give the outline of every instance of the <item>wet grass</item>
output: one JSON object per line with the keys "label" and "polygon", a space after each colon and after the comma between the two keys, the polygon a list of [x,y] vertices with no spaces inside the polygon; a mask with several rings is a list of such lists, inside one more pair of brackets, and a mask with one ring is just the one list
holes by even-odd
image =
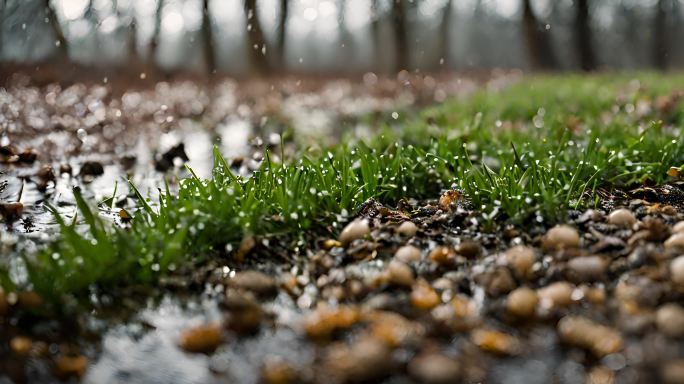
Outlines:
{"label": "wet grass", "polygon": [[[296,240],[300,234],[332,227],[338,230],[365,200],[373,198],[392,205],[402,198],[436,198],[443,189],[459,188],[486,219],[523,223],[533,220],[550,224],[563,220],[568,209],[595,205],[597,187],[628,187],[644,183],[657,184],[668,181],[668,169],[684,165],[684,144],[681,138],[684,110],[673,91],[684,88],[684,77],[647,75],[633,76],[571,76],[530,79],[502,91],[482,91],[470,98],[450,101],[405,120],[386,119],[376,137],[362,142],[348,136],[344,145],[326,150],[302,150],[297,157],[278,164],[267,155],[260,169],[247,179],[233,174],[222,155],[216,150],[212,180],[201,180],[194,176],[183,180],[177,195],[166,190],[154,205],[137,192],[142,208],[135,213],[131,223],[123,228],[105,222],[75,190],[80,216],[72,224],[60,220],[62,235],[45,250],[25,257],[27,281],[12,281],[3,273],[5,287],[12,290],[15,283],[26,284],[44,296],[58,298],[67,293],[85,293],[89,288],[155,282],[162,275],[215,256],[232,257],[241,240],[251,235],[286,234]],[[85,223],[86,231],[74,224]]]}

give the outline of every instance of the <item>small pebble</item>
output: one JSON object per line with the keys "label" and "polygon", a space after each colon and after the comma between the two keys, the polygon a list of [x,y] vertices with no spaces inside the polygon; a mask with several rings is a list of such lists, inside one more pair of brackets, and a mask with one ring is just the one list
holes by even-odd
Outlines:
{"label": "small pebble", "polygon": [[410,342],[415,342],[421,340],[425,332],[424,327],[419,323],[412,321],[397,313],[389,311],[373,310],[363,318],[365,321],[370,322],[368,330],[373,339],[377,340],[392,348],[396,348]]}
{"label": "small pebble", "polygon": [[264,362],[264,366],[262,368],[262,379],[265,384],[282,384],[297,383],[297,371],[288,363],[282,359],[270,358]]}
{"label": "small pebble", "polygon": [[24,208],[23,204],[20,202],[10,202],[8,203],[0,203],[0,216],[2,216],[6,222],[10,223],[16,221],[22,216]]}
{"label": "small pebble", "polygon": [[567,225],[559,225],[552,228],[547,232],[542,240],[543,247],[548,250],[557,250],[575,248],[579,247],[580,237],[576,229]]}
{"label": "small pebble", "polygon": [[521,287],[512,291],[508,296],[506,302],[506,308],[508,313],[514,316],[524,318],[534,317],[539,299],[536,291],[527,287]]}
{"label": "small pebble", "polygon": [[534,251],[532,248],[526,246],[518,245],[507,250],[505,255],[508,265],[516,271],[518,275],[524,277],[528,275],[536,259]]}
{"label": "small pebble", "polygon": [[104,174],[104,169],[102,163],[95,161],[86,161],[81,167],[79,174],[81,176],[89,176],[93,177],[98,176]]}
{"label": "small pebble", "polygon": [[414,282],[414,275],[412,269],[406,264],[400,261],[394,260],[389,263],[387,270],[390,282],[396,285],[402,286],[406,286],[410,287]]}
{"label": "small pebble", "polygon": [[368,221],[364,219],[358,219],[349,223],[342,231],[339,237],[339,241],[344,245],[347,245],[355,240],[363,238],[370,234],[370,229]]}
{"label": "small pebble", "polygon": [[411,245],[407,245],[399,248],[395,253],[394,258],[402,262],[408,263],[420,261],[421,255],[421,251],[416,247]]}
{"label": "small pebble", "polygon": [[539,289],[538,293],[542,306],[551,307],[564,307],[573,304],[572,295],[575,288],[571,283],[561,281],[553,283],[545,287]]}
{"label": "small pebble", "polygon": [[466,240],[459,244],[456,249],[456,252],[460,255],[469,259],[473,259],[480,255],[481,251],[481,246],[479,242],[471,240]]}
{"label": "small pebble", "polygon": [[669,237],[664,243],[664,245],[666,249],[671,249],[684,250],[684,232],[677,232]]}
{"label": "small pebble", "polygon": [[396,230],[400,235],[408,237],[413,237],[416,233],[418,228],[417,227],[413,222],[409,221],[405,221]]}
{"label": "small pebble", "polygon": [[684,233],[684,221],[680,221],[673,226],[672,231],[674,233]]}
{"label": "small pebble", "polygon": [[342,243],[336,240],[332,239],[326,239],[322,244],[323,248],[327,250],[329,250],[333,248],[340,247],[342,246]]}
{"label": "small pebble", "polygon": [[680,384],[684,383],[684,359],[677,359],[666,362],[662,367],[661,371],[661,375],[662,379],[665,384]]}
{"label": "small pebble", "polygon": [[22,355],[27,355],[31,349],[32,345],[32,340],[26,337],[20,336],[16,336],[11,339],[10,343],[10,347],[15,354]]}
{"label": "small pebble", "polygon": [[419,280],[413,287],[412,291],[410,295],[410,301],[414,307],[423,310],[428,310],[434,307],[440,303],[440,298],[431,286],[427,282],[423,280]]}
{"label": "small pebble", "polygon": [[585,381],[586,384],[615,384],[615,375],[614,371],[609,368],[605,366],[597,366],[592,368],[589,372]]}
{"label": "small pebble", "polygon": [[66,379],[70,377],[77,377],[79,378],[83,376],[87,368],[88,364],[88,359],[83,356],[77,356],[73,357],[69,356],[61,356],[56,359],[54,368],[56,376],[62,379]]}
{"label": "small pebble", "polygon": [[455,190],[448,190],[441,195],[439,199],[439,208],[445,211],[450,211],[453,203],[458,200],[462,197],[461,193]]}
{"label": "small pebble", "polygon": [[672,281],[677,284],[684,286],[684,254],[674,259],[670,264],[670,272]]}
{"label": "small pebble", "polygon": [[521,350],[521,343],[514,337],[502,332],[493,330],[483,330],[479,329],[472,332],[471,337],[472,342],[484,351],[500,355],[517,355]]}
{"label": "small pebble", "polygon": [[578,316],[566,316],[558,322],[557,328],[560,338],[565,342],[569,344],[589,350],[598,357],[603,357],[621,350],[623,346],[623,342],[622,337],[619,332],[610,327],[602,325],[584,317]]}
{"label": "small pebble", "polygon": [[185,330],[181,335],[178,343],[180,347],[186,351],[198,353],[213,351],[220,343],[222,339],[222,332],[220,324],[205,324]]}
{"label": "small pebble", "polygon": [[324,338],[328,337],[337,330],[346,329],[352,326],[361,320],[361,314],[357,307],[342,305],[334,308],[326,305],[322,305],[317,307],[315,311],[306,316],[304,320],[304,329],[307,335],[311,338]]}
{"label": "small pebble", "polygon": [[368,382],[377,382],[373,380],[381,378],[390,370],[392,363],[391,350],[383,344],[371,338],[363,338],[350,346],[340,343],[334,345],[329,348],[322,365],[324,367],[325,379],[321,378],[316,382],[343,382],[347,383]]}
{"label": "small pebble", "polygon": [[411,376],[422,383],[433,384],[452,383],[458,381],[460,373],[460,367],[457,361],[440,353],[430,353],[417,356],[409,363],[408,370]]}
{"label": "small pebble", "polygon": [[656,323],[660,331],[667,336],[676,338],[684,336],[684,309],[679,304],[671,303],[661,306],[656,313]]}
{"label": "small pebble", "polygon": [[277,286],[275,280],[270,276],[258,271],[250,270],[236,273],[228,282],[229,287],[248,290],[260,295],[264,295],[275,294]]}
{"label": "small pebble", "polygon": [[482,286],[483,286],[488,296],[493,297],[497,297],[508,293],[517,287],[516,283],[508,268],[500,267],[485,272],[475,278],[476,282]]}
{"label": "small pebble", "polygon": [[622,208],[623,209],[618,209],[611,212],[608,217],[608,222],[611,224],[622,227],[630,227],[637,222],[636,218],[632,212],[628,209]]}
{"label": "small pebble", "polygon": [[33,163],[37,159],[37,155],[38,155],[36,151],[32,149],[27,149],[18,154],[18,158],[19,162],[28,163]]}
{"label": "small pebble", "polygon": [[443,246],[438,246],[431,251],[429,255],[429,259],[434,262],[438,264],[445,265],[451,262],[455,255],[454,251],[451,247]]}
{"label": "small pebble", "polygon": [[607,265],[606,261],[602,258],[598,256],[581,256],[570,260],[567,265],[572,275],[581,281],[591,281],[600,280],[604,275]]}

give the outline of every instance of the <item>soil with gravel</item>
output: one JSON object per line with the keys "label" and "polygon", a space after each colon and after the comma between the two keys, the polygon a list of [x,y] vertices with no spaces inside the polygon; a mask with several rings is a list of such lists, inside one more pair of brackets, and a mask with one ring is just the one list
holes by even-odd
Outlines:
{"label": "soil with gravel", "polygon": [[[248,239],[243,243],[244,260],[212,260],[189,275],[171,275],[154,288],[133,287],[91,297],[90,311],[68,319],[44,319],[25,309],[40,306],[40,298],[27,294],[0,294],[0,380],[10,382],[81,381],[99,383],[350,383],[354,382],[419,383],[487,382],[496,383],[684,383],[684,182],[675,182],[664,186],[602,191],[599,209],[568,212],[565,224],[552,226],[541,220],[509,225],[487,219],[458,191],[451,190],[426,201],[402,200],[395,207],[368,200],[355,216],[340,221],[341,234],[328,227],[309,237],[299,257],[287,250],[288,239],[275,236]],[[44,210],[43,201],[51,201],[67,216],[75,211],[69,187],[79,185],[97,202],[111,195],[115,182],[129,175],[151,191],[164,176],[179,173],[182,162],[209,173],[211,144],[216,143],[232,158],[241,158],[239,171],[245,174],[258,165],[265,146],[279,144],[277,126],[301,117],[316,130],[324,115],[330,130],[342,121],[354,128],[366,109],[354,109],[354,100],[368,89],[349,84],[342,96],[330,96],[325,87],[291,96],[281,88],[273,98],[281,120],[263,121],[262,116],[275,116],[264,97],[245,98],[226,82],[208,99],[190,83],[158,85],[156,89],[108,96],[106,86],[35,87],[19,82],[3,91],[2,179],[0,193],[5,223],[0,235],[3,262],[48,240],[55,232],[54,220]],[[395,93],[375,99],[378,112],[395,110],[439,89],[406,92],[394,84]],[[115,196],[117,205],[134,209],[135,200],[125,194]],[[102,205],[101,215],[115,217],[116,211]],[[331,100],[328,105],[310,105],[311,100]],[[240,146],[233,146],[236,137],[245,137]],[[22,213],[10,205],[22,202]]]}

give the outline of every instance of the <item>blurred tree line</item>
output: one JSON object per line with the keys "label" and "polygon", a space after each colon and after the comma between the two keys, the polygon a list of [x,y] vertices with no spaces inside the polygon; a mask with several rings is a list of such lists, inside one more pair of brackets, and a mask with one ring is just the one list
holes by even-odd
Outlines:
{"label": "blurred tree line", "polygon": [[[204,73],[231,72],[231,63],[242,61],[242,71],[262,75],[309,69],[319,72],[371,71],[386,72],[413,70],[434,71],[465,68],[520,67],[546,71],[576,69],[591,71],[602,67],[666,69],[680,65],[684,54],[675,39],[682,31],[682,12],[680,0],[613,1],[567,0],[413,0],[309,0],[309,8],[294,7],[300,0],[232,0],[237,7],[221,10],[229,16],[219,17],[215,15],[224,0],[141,0],[148,11],[143,18],[135,0],[0,0],[0,57],[4,62],[27,62],[44,61],[65,63],[84,61],[98,65],[118,64],[130,68],[146,67],[163,72],[185,68],[201,69]],[[320,39],[315,29],[297,39],[288,31],[323,14],[312,15],[324,2],[334,10],[335,35]],[[198,28],[183,33],[176,48],[161,52],[165,35],[164,24],[183,23],[189,9],[196,9]],[[323,48],[328,50],[326,55],[312,55],[310,67],[303,66],[303,53]],[[182,9],[180,16],[168,13],[171,2]],[[225,47],[241,39],[242,48],[226,51]],[[236,10],[241,13],[242,25],[234,23]],[[175,55],[181,58],[170,65],[165,58]],[[352,15],[365,23],[350,23]],[[617,57],[610,57],[605,52],[618,52]],[[143,29],[147,31],[146,39],[139,36]],[[269,24],[263,21],[265,13],[269,15]],[[90,46],[83,47],[87,36]],[[299,50],[288,58],[290,50]],[[317,45],[310,42],[317,37]]]}

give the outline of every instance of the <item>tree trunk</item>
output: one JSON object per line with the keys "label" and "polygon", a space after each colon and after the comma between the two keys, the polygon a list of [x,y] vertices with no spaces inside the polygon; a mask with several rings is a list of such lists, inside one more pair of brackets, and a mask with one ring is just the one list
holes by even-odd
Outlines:
{"label": "tree trunk", "polygon": [[203,0],[203,4],[202,25],[201,30],[203,41],[203,55],[205,67],[208,76],[211,77],[216,71],[216,62],[213,37],[212,22],[209,7],[209,0]]}
{"label": "tree trunk", "polygon": [[247,29],[248,49],[251,67],[252,72],[262,75],[268,73],[268,63],[265,56],[266,46],[263,32],[258,19],[256,4],[256,0],[244,0],[244,9],[247,22]]}
{"label": "tree trunk", "polygon": [[395,41],[395,64],[397,72],[409,69],[409,61],[408,38],[406,24],[406,11],[404,3],[404,0],[393,0],[393,18]]}
{"label": "tree trunk", "polygon": [[163,14],[164,0],[157,0],[157,7],[155,15],[155,20],[154,29],[149,45],[147,60],[152,63],[156,66],[157,60],[157,53],[160,40],[161,26]]}
{"label": "tree trunk", "polygon": [[555,57],[549,35],[545,28],[544,23],[540,22],[532,9],[531,0],[524,0],[523,5],[523,18],[524,28],[527,46],[531,65],[533,69],[549,70],[557,68],[557,61]]}
{"label": "tree trunk", "polygon": [[577,0],[576,5],[577,9],[575,21],[575,41],[577,53],[579,59],[581,70],[590,71],[596,69],[596,59],[592,44],[591,30],[589,20],[589,7],[588,0]]}
{"label": "tree trunk", "polygon": [[278,71],[284,71],[286,64],[286,57],[285,59],[286,50],[287,23],[289,8],[288,0],[281,0],[280,5],[279,21],[277,29],[277,61],[279,66]]}
{"label": "tree trunk", "polygon": [[667,58],[668,54],[667,17],[666,0],[659,0],[656,5],[653,29],[653,41],[652,45],[653,49],[653,63],[656,68],[662,70],[667,69],[668,62]]}
{"label": "tree trunk", "polygon": [[57,49],[56,58],[62,62],[66,62],[69,60],[68,49],[68,44],[66,40],[62,29],[55,12],[53,8],[50,0],[44,0],[46,15],[49,23],[55,36]]}
{"label": "tree trunk", "polygon": [[381,22],[380,14],[380,10],[378,0],[372,0],[371,5],[371,12],[372,16],[371,23],[371,37],[373,44],[374,61],[376,65],[376,71],[380,72],[383,70],[382,65],[382,60],[381,49],[382,45],[380,39],[380,20]]}
{"label": "tree trunk", "polygon": [[4,25],[4,20],[6,4],[6,0],[2,0],[0,4],[0,60],[2,60],[2,55],[4,43],[3,45],[3,30],[2,26]]}
{"label": "tree trunk", "polygon": [[441,67],[448,68],[450,61],[450,35],[452,15],[452,0],[447,0],[447,1],[444,7],[443,12],[441,23],[440,38],[440,53],[439,66]]}
{"label": "tree trunk", "polygon": [[137,46],[137,23],[135,15],[131,15],[131,21],[128,27],[128,42],[127,40],[128,55],[129,59],[137,63],[139,62],[139,58]]}

